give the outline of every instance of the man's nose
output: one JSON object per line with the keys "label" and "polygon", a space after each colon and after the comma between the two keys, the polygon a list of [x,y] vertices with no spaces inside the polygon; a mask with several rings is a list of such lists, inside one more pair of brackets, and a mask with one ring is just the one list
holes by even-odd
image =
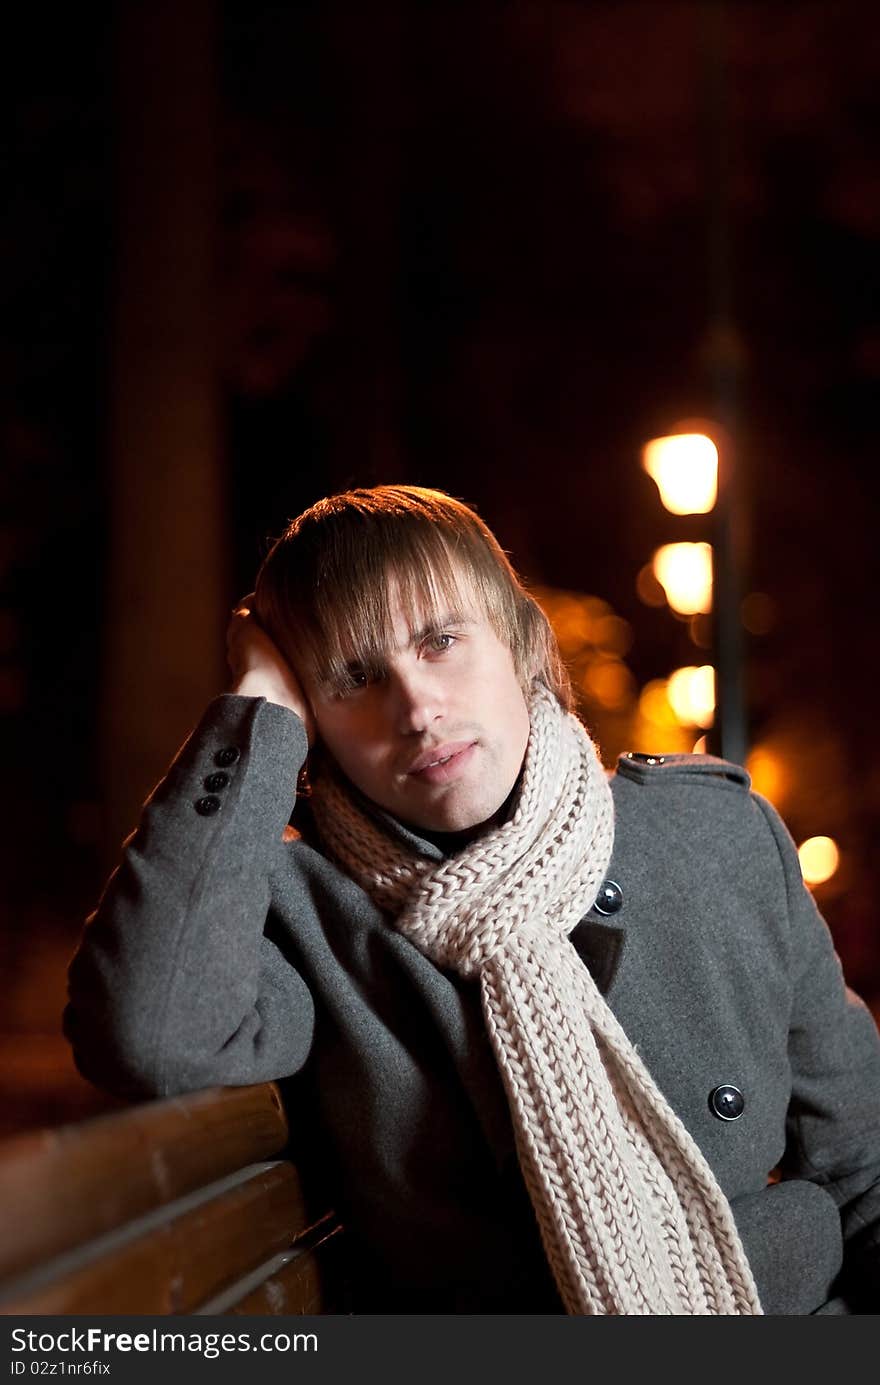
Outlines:
{"label": "man's nose", "polygon": [[396,728],[402,734],[422,734],[443,717],[443,695],[440,681],[428,666],[416,665],[392,671],[389,677],[390,691]]}

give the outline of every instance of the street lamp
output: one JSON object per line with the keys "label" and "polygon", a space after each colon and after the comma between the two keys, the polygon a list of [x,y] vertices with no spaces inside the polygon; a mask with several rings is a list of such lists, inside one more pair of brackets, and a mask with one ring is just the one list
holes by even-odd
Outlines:
{"label": "street lamp", "polygon": [[661,501],[667,510],[676,515],[708,513],[714,507],[717,497],[718,453],[715,443],[703,433],[680,433],[653,439],[644,446],[641,464],[657,485]]}
{"label": "street lamp", "polygon": [[654,575],[664,590],[669,606],[681,615],[709,614],[712,607],[712,547],[706,542],[665,544],[655,552],[652,564]]}
{"label": "street lamp", "polygon": [[828,836],[814,836],[803,842],[797,850],[804,880],[809,885],[816,885],[824,883],[836,872],[839,862],[839,852],[836,842]]}
{"label": "street lamp", "polygon": [[717,443],[705,433],[689,430],[685,424],[681,431],[647,441],[642,452],[642,466],[656,483],[663,506],[676,516],[712,514],[713,542],[668,543],[654,553],[653,574],[664,590],[669,606],[679,614],[712,613],[714,664],[718,671],[719,719],[716,733],[721,754],[741,764],[745,757],[745,735],[742,699],[737,575],[734,569],[730,525],[730,489],[729,460],[725,451],[725,489],[719,488],[719,453]]}
{"label": "street lamp", "polygon": [[679,721],[706,729],[713,725],[715,709],[715,670],[710,664],[698,667],[690,666],[677,669],[669,677],[666,691],[668,700]]}

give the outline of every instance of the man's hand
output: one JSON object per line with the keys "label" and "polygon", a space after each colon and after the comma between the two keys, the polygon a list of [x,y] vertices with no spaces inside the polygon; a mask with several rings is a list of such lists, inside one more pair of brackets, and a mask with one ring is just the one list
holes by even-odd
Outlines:
{"label": "man's hand", "polygon": [[230,692],[246,696],[261,696],[296,713],[304,721],[310,745],[314,743],[315,735],[314,719],[298,678],[275,644],[259,624],[250,608],[249,597],[245,597],[232,614],[227,631],[227,659],[234,679]]}

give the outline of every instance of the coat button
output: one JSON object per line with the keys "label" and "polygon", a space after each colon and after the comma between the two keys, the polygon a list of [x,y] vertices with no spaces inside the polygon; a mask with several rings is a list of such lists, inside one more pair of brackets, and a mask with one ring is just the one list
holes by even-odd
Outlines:
{"label": "coat button", "polygon": [[230,781],[229,777],[224,771],[215,771],[206,778],[204,782],[204,786],[212,795],[226,788]]}
{"label": "coat button", "polygon": [[194,806],[199,815],[210,816],[218,812],[221,806],[220,798],[210,795],[201,798],[195,802]]}
{"label": "coat button", "polygon": [[614,881],[609,879],[604,881],[600,888],[593,906],[595,911],[605,916],[612,915],[618,912],[623,904],[623,893],[620,886]]}
{"label": "coat button", "polygon": [[723,1120],[728,1121],[736,1120],[742,1115],[745,1104],[744,1098],[740,1090],[734,1086],[725,1084],[714,1088],[709,1096],[709,1105],[714,1115]]}
{"label": "coat button", "polygon": [[221,749],[215,754],[215,763],[222,767],[227,767],[235,763],[240,757],[240,752],[238,748],[233,746],[229,746]]}

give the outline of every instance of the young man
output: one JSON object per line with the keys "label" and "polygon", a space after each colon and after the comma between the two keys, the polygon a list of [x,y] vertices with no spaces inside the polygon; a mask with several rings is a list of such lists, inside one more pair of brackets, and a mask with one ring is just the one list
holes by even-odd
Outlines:
{"label": "young man", "polygon": [[[828,933],[801,881],[792,840],[740,768],[708,757],[626,755],[609,781],[582,726],[569,712],[570,691],[548,623],[475,513],[440,492],[384,486],[326,499],[296,520],[264,561],[250,605],[234,616],[229,639],[234,688],[214,702],[149,801],[72,964],[67,1029],[84,1075],[132,1097],[306,1075],[355,1258],[355,1309],[370,1312],[717,1314],[877,1311],[880,1306],[880,1041],[867,1009],[844,988]],[[296,784],[308,753],[309,784],[288,827]]]}

